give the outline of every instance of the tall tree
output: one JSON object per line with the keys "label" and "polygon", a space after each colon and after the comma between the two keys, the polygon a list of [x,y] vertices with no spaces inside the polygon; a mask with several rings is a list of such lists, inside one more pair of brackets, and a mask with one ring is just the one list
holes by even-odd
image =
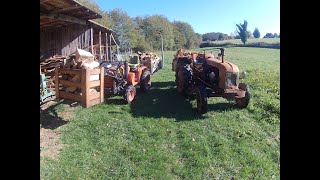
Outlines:
{"label": "tall tree", "polygon": [[186,43],[185,43],[184,47],[188,49],[192,48],[194,46],[195,42],[199,36],[195,35],[195,33],[191,25],[186,22],[179,21],[175,21],[173,22],[174,26],[176,26],[178,31],[179,31],[183,34],[186,39]]}
{"label": "tall tree", "polygon": [[253,33],[254,38],[259,38],[260,36],[260,30],[259,32],[258,28],[255,28],[254,32]]}
{"label": "tall tree", "polygon": [[262,38],[274,38],[274,35],[271,33],[266,33],[266,35]]}
{"label": "tall tree", "polygon": [[248,36],[247,25],[248,27],[248,23],[245,19],[243,24],[240,23],[235,25],[237,26],[235,27],[239,28],[237,29],[237,33],[238,33],[241,39],[241,41],[245,44],[246,44]]}
{"label": "tall tree", "polygon": [[164,49],[167,50],[172,50],[174,45],[174,38],[173,29],[174,29],[170,21],[165,17],[161,15],[152,15],[154,16],[149,16],[143,19],[143,30],[145,37],[146,41],[147,41],[151,44],[152,49],[159,50],[161,46],[161,36],[162,34]]}
{"label": "tall tree", "polygon": [[113,9],[109,14],[112,19],[114,23],[113,29],[114,29],[117,42],[122,50],[135,47],[138,43],[138,39],[142,39],[140,32],[139,34],[139,29],[133,21],[128,15],[128,14],[120,9]]}

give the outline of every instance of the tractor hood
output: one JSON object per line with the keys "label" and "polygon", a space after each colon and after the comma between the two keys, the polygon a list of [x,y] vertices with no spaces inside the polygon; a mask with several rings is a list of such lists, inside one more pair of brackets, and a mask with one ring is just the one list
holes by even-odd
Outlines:
{"label": "tractor hood", "polygon": [[228,62],[224,61],[224,63],[222,63],[222,61],[218,59],[211,57],[210,57],[206,59],[208,65],[211,66],[216,67],[218,68],[220,72],[226,72],[235,73],[239,73],[239,69],[235,64]]}

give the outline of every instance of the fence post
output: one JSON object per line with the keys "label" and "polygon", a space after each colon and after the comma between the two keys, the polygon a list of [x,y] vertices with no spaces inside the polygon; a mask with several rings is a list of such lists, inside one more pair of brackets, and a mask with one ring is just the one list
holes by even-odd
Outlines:
{"label": "fence post", "polygon": [[104,67],[101,67],[100,70],[100,99],[101,97],[100,103],[103,103],[104,101]]}
{"label": "fence post", "polygon": [[89,94],[90,88],[89,84],[90,80],[90,77],[87,77],[91,74],[90,73],[88,69],[82,69],[81,74],[82,72],[81,83],[82,100],[82,104],[86,109],[89,105]]}

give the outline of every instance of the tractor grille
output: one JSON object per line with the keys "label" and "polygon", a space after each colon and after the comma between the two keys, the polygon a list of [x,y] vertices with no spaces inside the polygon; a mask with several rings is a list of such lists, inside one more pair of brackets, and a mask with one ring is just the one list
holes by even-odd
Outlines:
{"label": "tractor grille", "polygon": [[235,86],[237,86],[239,79],[238,74],[236,73],[226,73],[226,79],[225,83],[226,87]]}

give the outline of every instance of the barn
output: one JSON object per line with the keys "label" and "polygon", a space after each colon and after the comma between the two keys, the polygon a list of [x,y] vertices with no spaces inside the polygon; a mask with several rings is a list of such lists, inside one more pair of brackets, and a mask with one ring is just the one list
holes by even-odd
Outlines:
{"label": "barn", "polygon": [[77,48],[83,49],[90,52],[94,55],[96,60],[113,61],[113,52],[117,52],[118,47],[113,36],[113,30],[102,25],[94,21],[94,19],[102,18],[102,16],[74,0],[40,0],[40,59],[44,59],[56,57],[65,57],[75,53]]}

